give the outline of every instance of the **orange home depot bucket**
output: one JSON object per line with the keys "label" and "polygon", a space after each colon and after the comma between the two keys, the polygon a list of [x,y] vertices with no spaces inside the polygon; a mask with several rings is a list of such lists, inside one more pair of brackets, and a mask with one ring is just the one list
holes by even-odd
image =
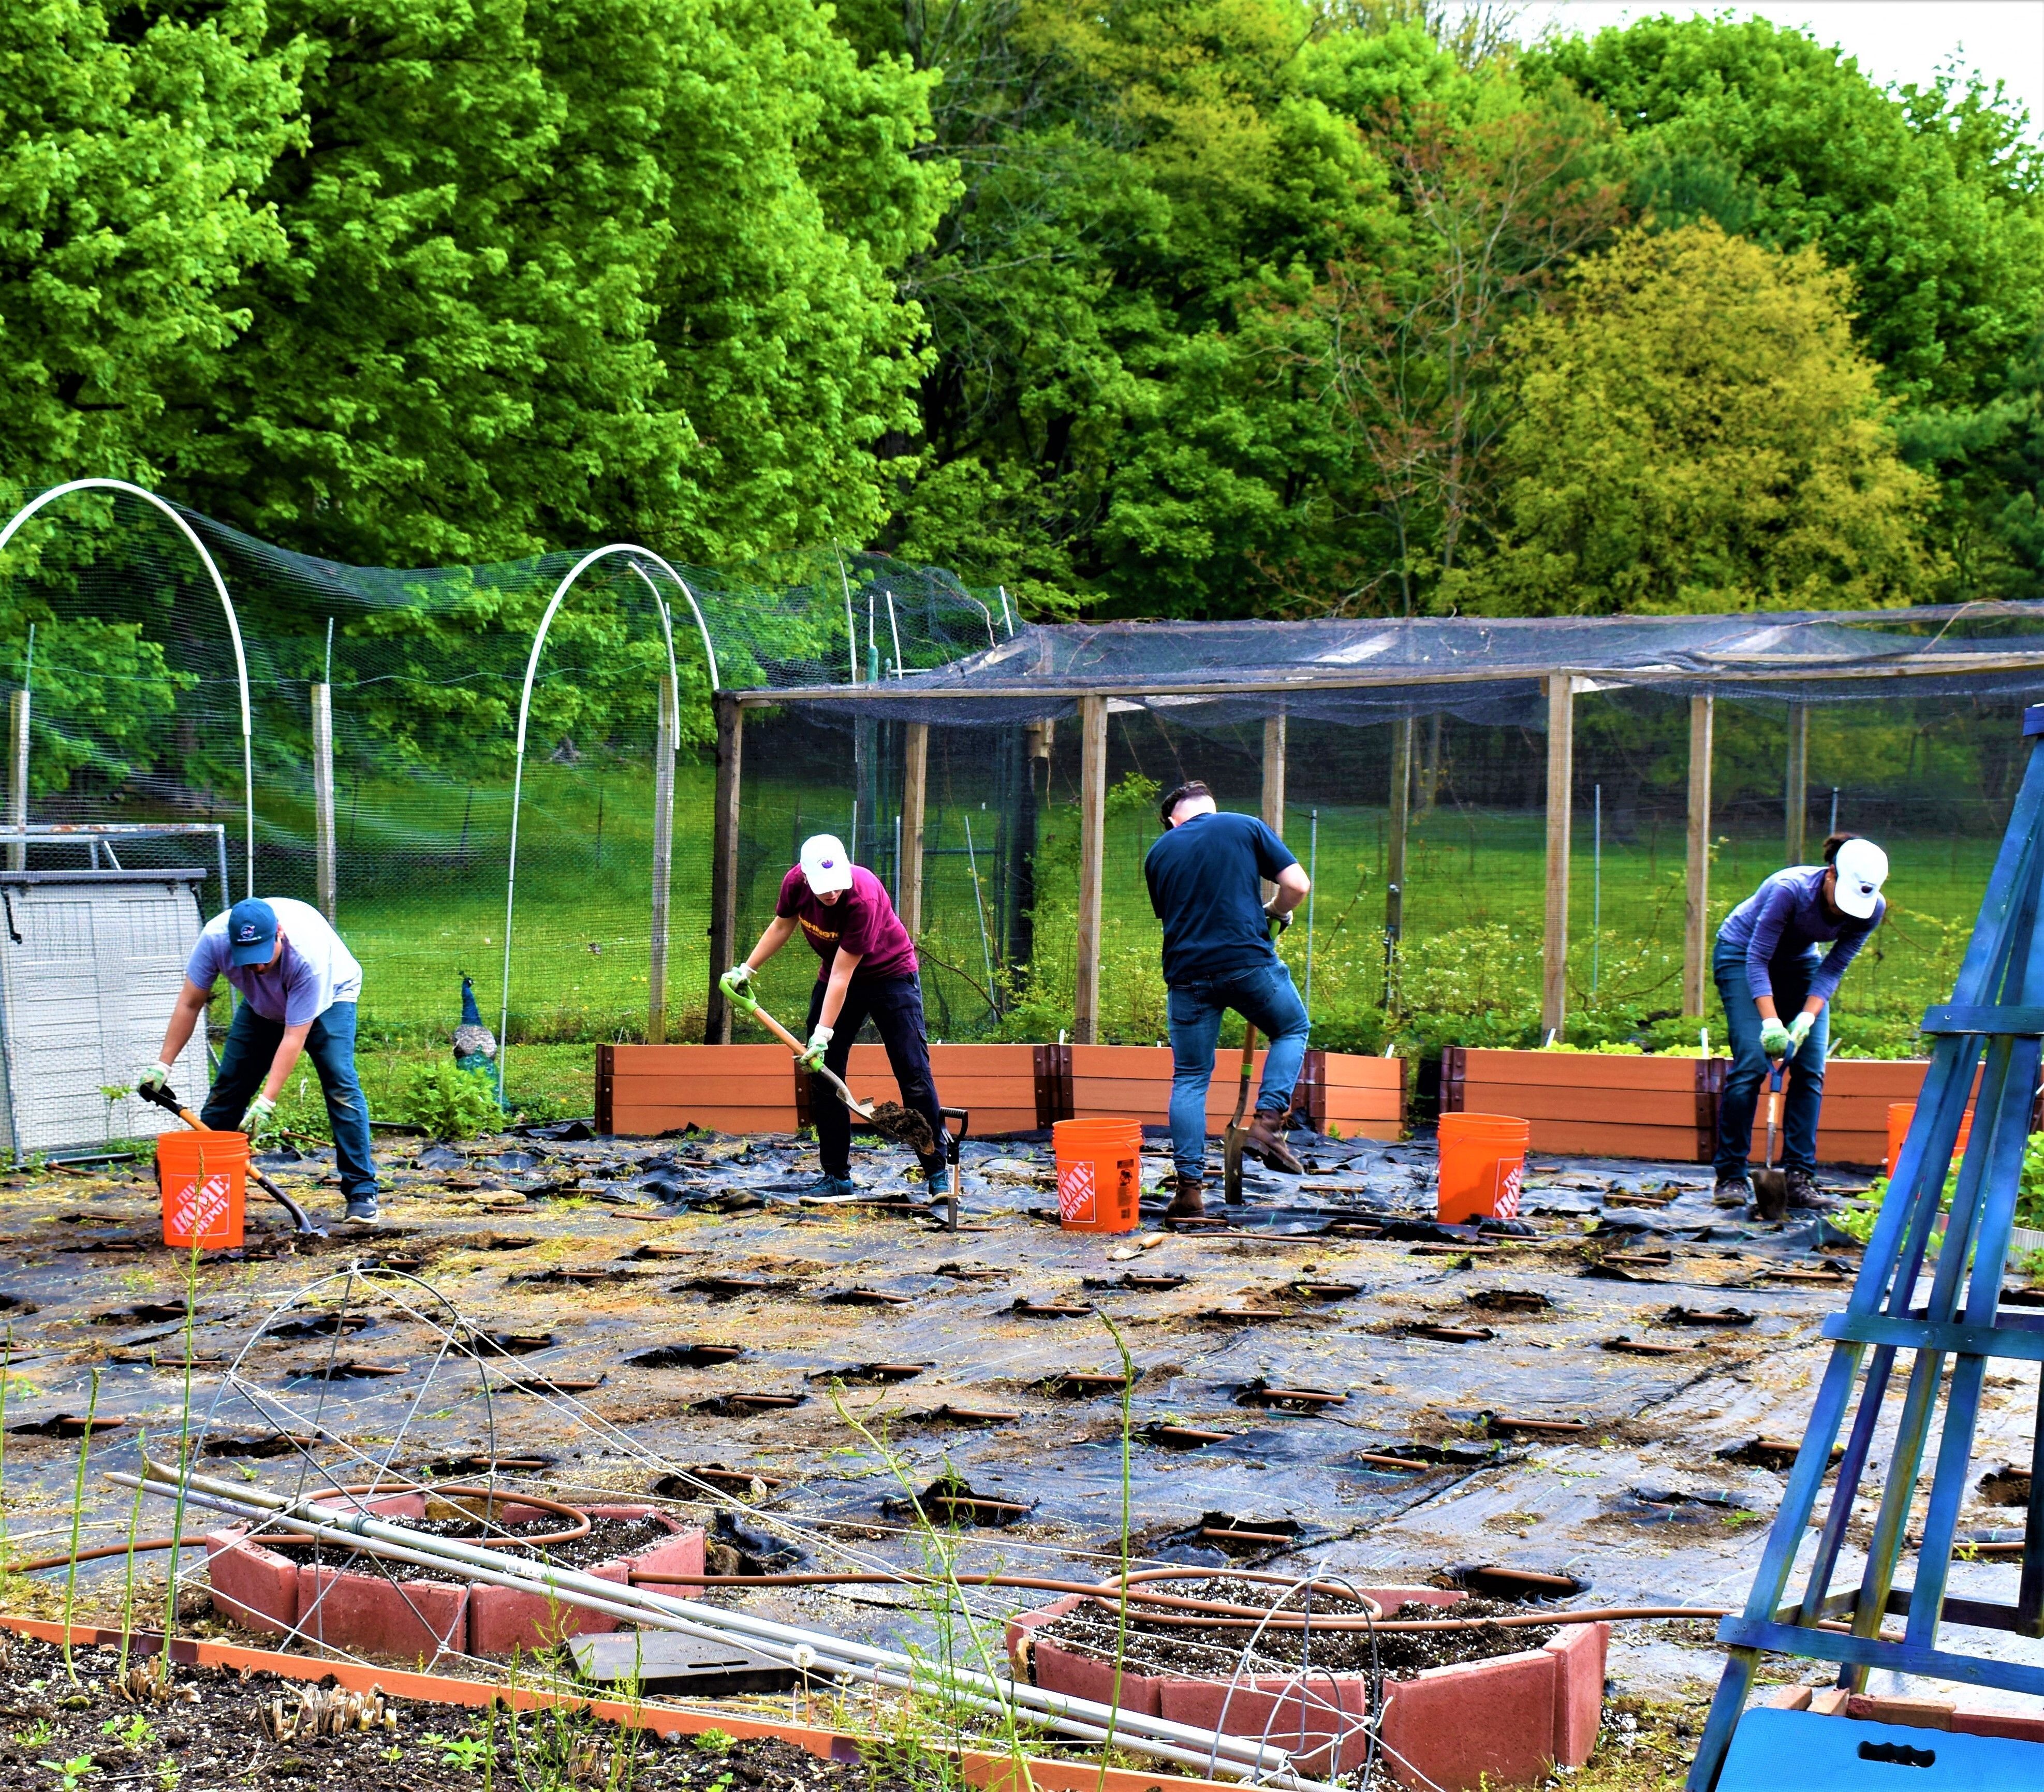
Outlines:
{"label": "orange home depot bucket", "polygon": [[249,1159],[248,1140],[243,1132],[180,1130],[163,1132],[157,1140],[157,1165],[161,1196],[163,1240],[167,1245],[182,1248],[229,1249],[243,1244],[246,1179]]}
{"label": "orange home depot bucket", "polygon": [[1063,1229],[1122,1233],[1134,1229],[1138,1220],[1142,1127],[1139,1121],[1076,1119],[1055,1122],[1052,1128],[1060,1221]]}
{"label": "orange home depot bucket", "polygon": [[[1913,1120],[1916,1103],[1891,1103],[1887,1109],[1887,1156],[1883,1167],[1884,1174],[1890,1176]],[[1963,1117],[1954,1148],[1954,1161],[1962,1156],[1969,1140],[1973,1111],[1969,1106]]]}
{"label": "orange home depot bucket", "polygon": [[1525,1156],[1530,1140],[1530,1122],[1517,1117],[1458,1112],[1441,1116],[1439,1128],[1438,1218],[1443,1223],[1455,1224],[1485,1216],[1512,1220],[1517,1216]]}

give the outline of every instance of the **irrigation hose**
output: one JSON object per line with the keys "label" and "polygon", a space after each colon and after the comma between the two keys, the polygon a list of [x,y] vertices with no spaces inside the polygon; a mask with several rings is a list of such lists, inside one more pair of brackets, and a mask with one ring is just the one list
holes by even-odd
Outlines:
{"label": "irrigation hose", "polygon": [[49,1556],[9,1565],[6,1571],[20,1574],[33,1573],[116,1556],[179,1548],[204,1548],[206,1539],[202,1536],[173,1537],[162,1536],[125,1543],[108,1544],[78,1552]]}

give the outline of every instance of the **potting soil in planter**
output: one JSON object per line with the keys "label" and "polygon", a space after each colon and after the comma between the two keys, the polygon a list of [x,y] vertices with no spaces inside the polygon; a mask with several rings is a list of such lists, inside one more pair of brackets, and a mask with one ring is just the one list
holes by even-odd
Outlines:
{"label": "potting soil in planter", "polygon": [[[1209,1677],[1255,1637],[1256,1654],[1266,1662],[1340,1673],[1369,1674],[1372,1667],[1371,1636],[1367,1630],[1266,1629],[1256,1636],[1253,1621],[1239,1628],[1222,1628],[1202,1613],[1178,1613],[1190,1623],[1163,1621],[1132,1603],[1127,1629],[1125,1660],[1138,1671]],[[1538,1649],[1557,1634],[1558,1626],[1485,1626],[1466,1630],[1377,1632],[1376,1663],[1387,1676],[1408,1676],[1432,1668]],[[1116,1607],[1089,1601],[1035,1630],[1036,1638],[1101,1660],[1114,1660],[1121,1628]],[[1177,1596],[1267,1607],[1273,1590],[1270,1583],[1224,1579],[1153,1583],[1153,1589]],[[1420,1618],[1486,1618],[1525,1613],[1522,1605],[1471,1596],[1447,1607],[1415,1604],[1384,1615]],[[1310,1609],[1313,1617],[1355,1617],[1360,1609],[1350,1602],[1316,1595]],[[1306,1610],[1303,1594],[1292,1592],[1278,1608],[1290,1613]]]}
{"label": "potting soil in planter", "polygon": [[309,1733],[306,1702],[330,1698],[321,1688],[262,1671],[173,1665],[162,1697],[152,1691],[157,1663],[130,1655],[131,1700],[113,1688],[120,1652],[113,1645],[75,1648],[75,1686],[57,1646],[16,1636],[0,1636],[0,1785],[217,1786],[248,1783],[330,1792],[473,1792],[485,1785],[629,1786],[632,1792],[881,1792],[907,1782],[820,1759],[783,1739],[661,1738],[650,1732],[624,1732],[581,1713],[520,1713],[514,1740],[508,1712],[490,1719],[477,1709],[384,1699],[396,1722],[332,1734]]}
{"label": "potting soil in planter", "polygon": [[[491,1552],[507,1558],[544,1559],[556,1567],[578,1569],[597,1567],[647,1550],[674,1535],[656,1517],[630,1519],[595,1517],[586,1535],[537,1548],[508,1545]],[[467,1577],[446,1569],[410,1563],[397,1567],[373,1556],[280,1532],[265,1532],[259,1540],[264,1548],[299,1562],[340,1571],[381,1575],[394,1571],[404,1579],[467,1585]],[[431,1535],[469,1540],[523,1536],[542,1536],[563,1529],[564,1520],[549,1513],[536,1520],[490,1527],[465,1520],[405,1520],[405,1528]]]}

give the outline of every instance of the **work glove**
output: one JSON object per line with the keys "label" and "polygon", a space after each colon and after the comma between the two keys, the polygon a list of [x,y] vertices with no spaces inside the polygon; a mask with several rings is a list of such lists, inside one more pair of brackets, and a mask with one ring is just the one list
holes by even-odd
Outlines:
{"label": "work glove", "polygon": [[1264,909],[1267,921],[1275,924],[1281,933],[1288,929],[1293,922],[1293,912],[1289,909],[1281,912],[1267,904]]}
{"label": "work glove", "polygon": [[160,1061],[153,1064],[138,1077],[137,1090],[145,1096],[153,1096],[167,1085],[171,1070],[169,1065]]}
{"label": "work glove", "polygon": [[270,1131],[276,1103],[259,1092],[251,1101],[241,1120],[239,1129],[253,1141]]}
{"label": "work glove", "polygon": [[825,1052],[834,1035],[834,1029],[820,1024],[814,1029],[805,1051],[801,1055],[800,1062],[812,1073],[823,1070]]}
{"label": "work glove", "polygon": [[1761,1030],[1760,1040],[1764,1054],[1769,1060],[1779,1060],[1789,1056],[1794,1048],[1790,1030],[1777,1018],[1764,1020]]}
{"label": "work glove", "polygon": [[750,963],[741,963],[726,971],[720,980],[720,987],[728,999],[742,1003],[749,1003],[750,998],[747,993],[755,974]]}
{"label": "work glove", "polygon": [[1809,1035],[1814,1024],[1815,1015],[1804,1011],[1796,1015],[1788,1028],[1792,1052],[1799,1052]]}

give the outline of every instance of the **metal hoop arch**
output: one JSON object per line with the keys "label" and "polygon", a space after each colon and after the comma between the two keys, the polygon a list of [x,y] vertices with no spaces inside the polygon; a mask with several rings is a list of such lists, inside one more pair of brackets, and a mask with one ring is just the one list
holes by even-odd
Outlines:
{"label": "metal hoop arch", "polygon": [[245,837],[245,896],[254,898],[256,846],[253,794],[252,709],[247,662],[237,617],[225,583],[211,554],[179,510],[158,494],[130,483],[111,477],[95,476],[71,481],[45,490],[18,510],[0,531],[0,553],[27,521],[53,501],[82,490],[108,490],[139,498],[159,511],[181,533],[200,560],[220,599],[226,619],[236,660],[240,712],[244,780]]}
{"label": "metal hoop arch", "polygon": [[[613,544],[586,553],[562,579],[551,598],[536,631],[521,690],[514,756],[514,779],[507,864],[506,908],[498,1059],[499,1091],[502,1091],[509,1046],[509,1017],[519,817],[531,696],[550,625],[572,587],[590,566],[614,555],[636,556],[659,567],[678,586],[687,600],[702,640],[713,694],[720,688],[714,648],[699,606],[686,581],[662,556],[635,544]],[[670,688],[678,718],[678,672],[667,607],[653,587],[665,639]],[[636,567],[651,587],[652,583],[642,567]]]}

